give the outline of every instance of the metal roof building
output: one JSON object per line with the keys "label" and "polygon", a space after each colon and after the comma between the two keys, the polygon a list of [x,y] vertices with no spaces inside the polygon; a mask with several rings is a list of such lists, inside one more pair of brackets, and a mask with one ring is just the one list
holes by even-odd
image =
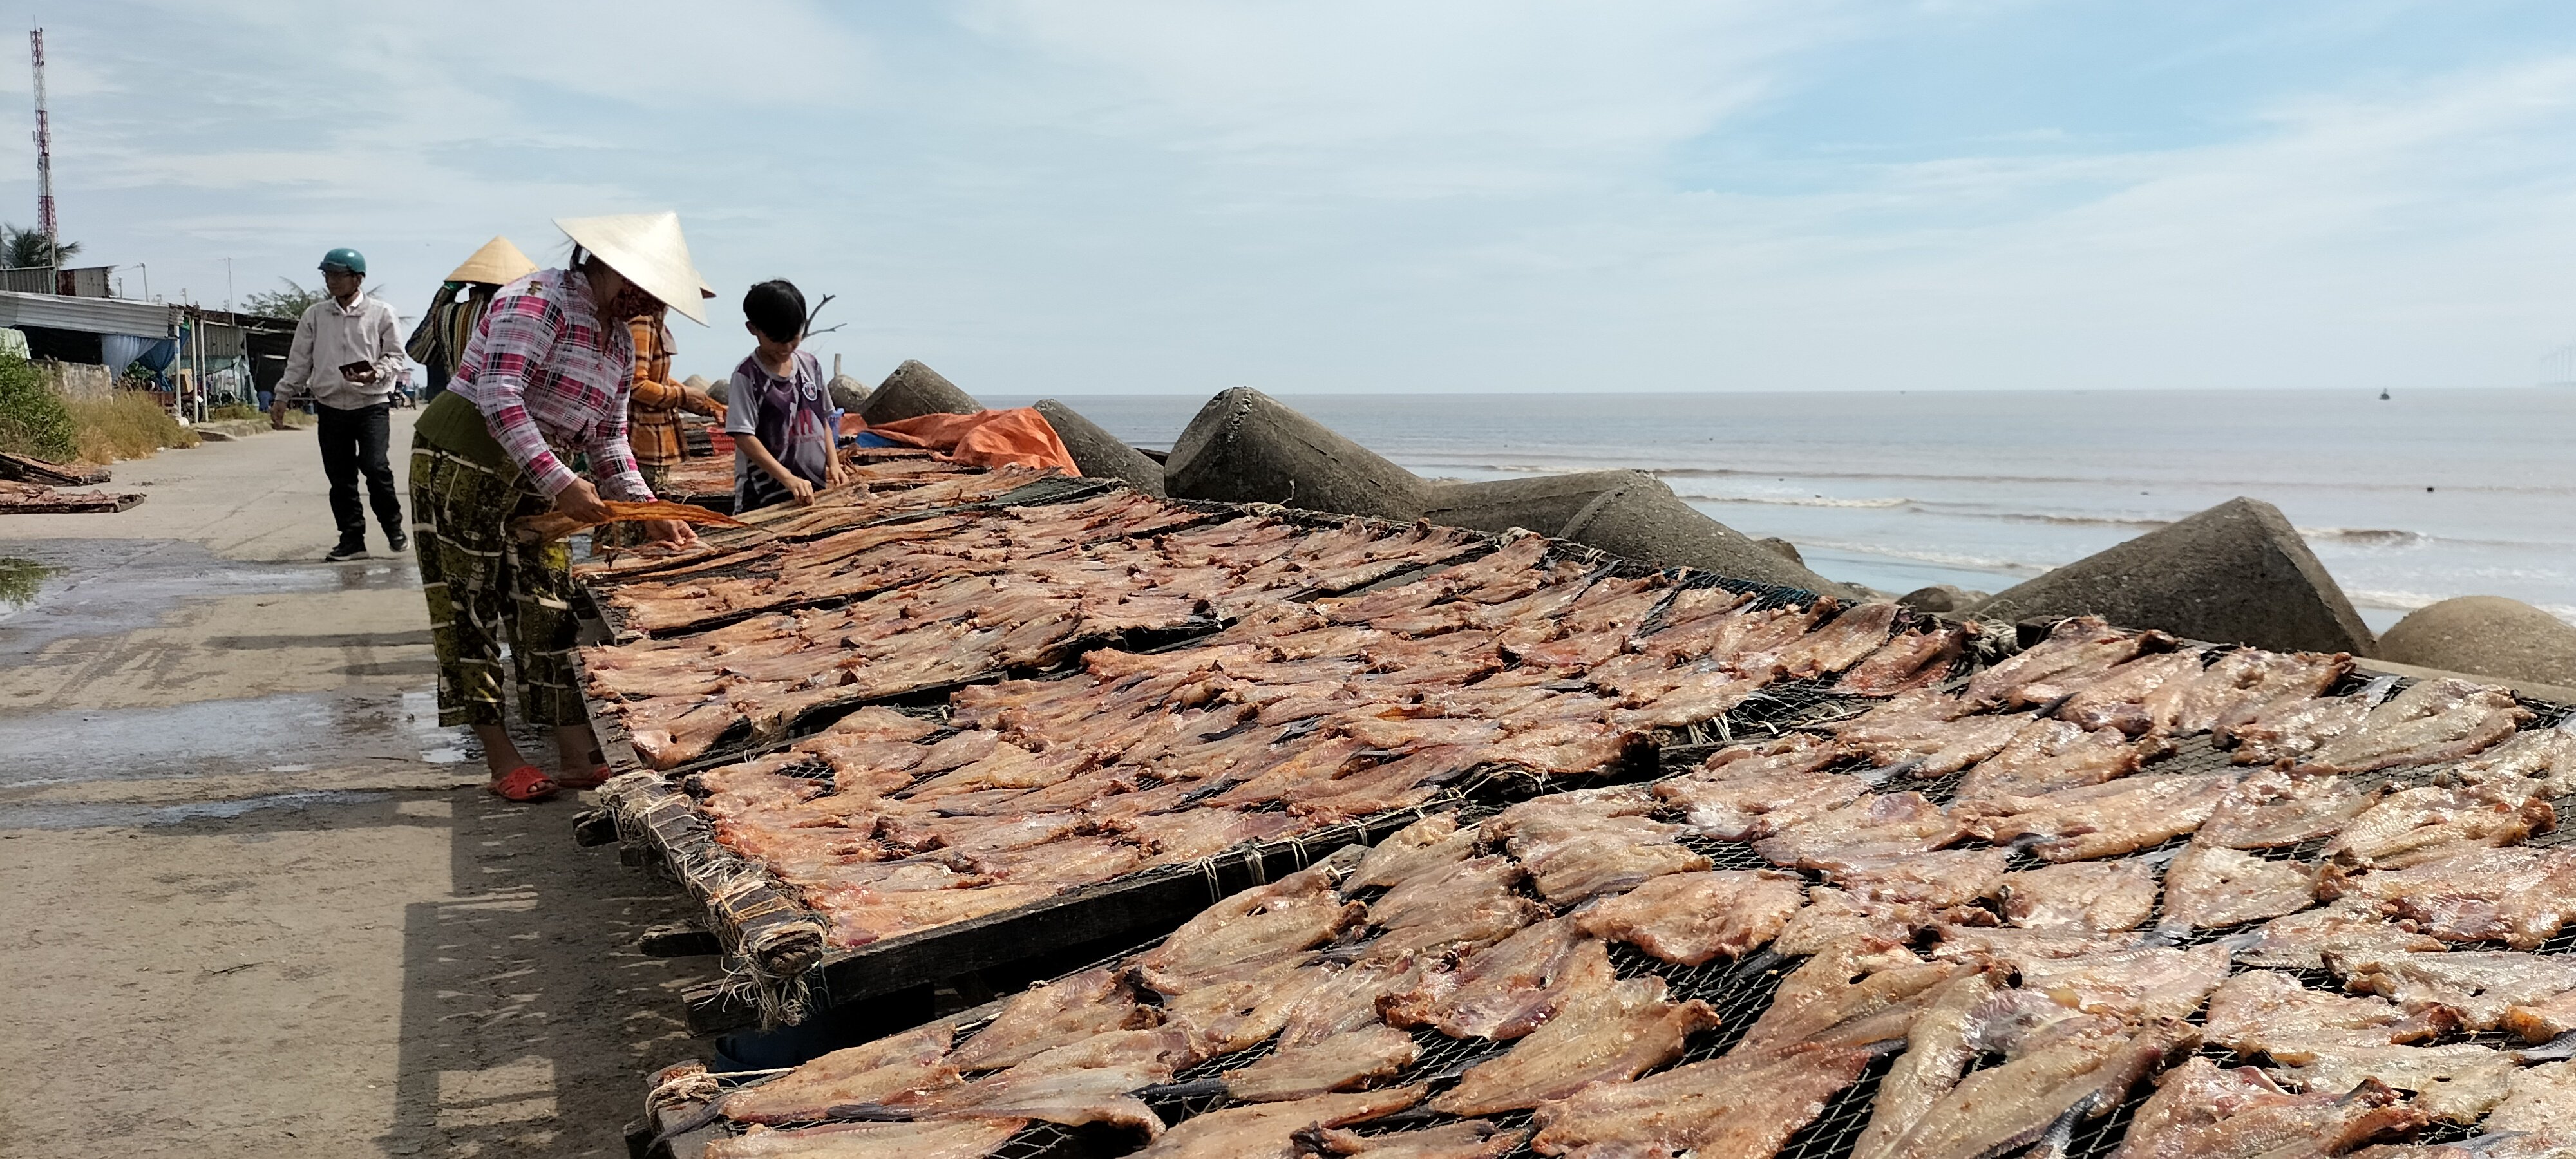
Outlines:
{"label": "metal roof building", "polygon": [[17,327],[28,326],[106,335],[123,335],[155,339],[176,337],[179,308],[166,303],[0,291],[0,326]]}

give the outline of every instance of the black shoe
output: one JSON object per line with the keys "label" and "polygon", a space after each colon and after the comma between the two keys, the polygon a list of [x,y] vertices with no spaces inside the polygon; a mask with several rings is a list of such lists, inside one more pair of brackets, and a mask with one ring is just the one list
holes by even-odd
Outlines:
{"label": "black shoe", "polygon": [[389,551],[398,554],[408,551],[410,541],[407,535],[399,532],[389,533]]}
{"label": "black shoe", "polygon": [[367,551],[363,544],[342,543],[335,547],[323,557],[326,562],[341,562],[358,559],[366,558]]}

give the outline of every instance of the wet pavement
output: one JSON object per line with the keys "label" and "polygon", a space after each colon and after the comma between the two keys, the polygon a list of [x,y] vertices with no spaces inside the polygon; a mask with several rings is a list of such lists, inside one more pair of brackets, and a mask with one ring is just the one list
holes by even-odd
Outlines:
{"label": "wet pavement", "polygon": [[69,637],[113,635],[152,624],[179,601],[235,595],[284,595],[338,591],[418,589],[417,571],[408,555],[337,564],[244,562],[222,558],[196,542],[171,539],[32,539],[0,542],[0,663]]}
{"label": "wet pavement", "polygon": [[[0,1152],[38,1156],[89,1154],[107,1137],[121,1154],[616,1156],[644,1073],[709,1051],[679,1024],[680,994],[714,979],[713,959],[648,959],[634,945],[642,930],[692,913],[686,899],[569,839],[576,798],[520,806],[482,793],[483,765],[467,730],[438,727],[426,611],[408,558],[321,563],[334,538],[311,435],[264,435],[115,465],[117,484],[151,496],[141,507],[110,515],[0,517],[0,874],[1,976],[11,979],[12,1018],[0,1019],[0,1086],[13,1094]],[[409,414],[398,414],[394,441],[407,443]]]}
{"label": "wet pavement", "polygon": [[[441,789],[479,777],[479,748],[467,730],[438,726],[428,631],[417,623],[417,572],[408,556],[336,564],[229,560],[187,540],[65,538],[0,542],[0,670],[21,676],[0,701],[0,830],[166,824],[365,801],[378,789],[338,787],[395,780]],[[356,595],[379,608],[353,626],[299,615],[296,601]],[[152,681],[191,667],[213,667],[216,678],[191,680],[181,695],[122,705]],[[264,685],[296,665],[263,663],[263,657],[307,657],[304,675],[319,688],[261,692]],[[105,693],[64,692],[91,670]],[[66,673],[59,681],[40,675],[49,666]]]}

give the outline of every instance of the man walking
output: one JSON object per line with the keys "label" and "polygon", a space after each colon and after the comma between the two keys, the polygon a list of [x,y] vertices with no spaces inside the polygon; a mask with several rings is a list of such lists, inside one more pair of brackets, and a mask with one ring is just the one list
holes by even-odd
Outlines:
{"label": "man walking", "polygon": [[365,557],[365,514],[358,495],[358,478],[364,475],[373,509],[392,552],[404,551],[409,544],[387,454],[390,394],[404,359],[393,308],[361,290],[367,268],[360,252],[343,246],[327,252],[320,267],[329,297],[308,308],[299,320],[284,372],[271,405],[272,427],[285,430],[285,410],[291,402],[309,397],[316,405],[319,442],[339,539],[324,559],[335,562]]}

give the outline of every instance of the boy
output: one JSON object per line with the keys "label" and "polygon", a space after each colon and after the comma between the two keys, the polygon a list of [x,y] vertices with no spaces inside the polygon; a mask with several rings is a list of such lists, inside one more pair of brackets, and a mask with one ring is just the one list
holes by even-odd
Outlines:
{"label": "boy", "polygon": [[747,328],[756,339],[756,350],[733,370],[729,386],[726,429],[736,445],[736,514],[787,501],[810,506],[816,489],[841,483],[846,475],[836,456],[827,383],[815,356],[798,350],[808,318],[804,297],[790,282],[775,279],[752,286],[743,302]]}

